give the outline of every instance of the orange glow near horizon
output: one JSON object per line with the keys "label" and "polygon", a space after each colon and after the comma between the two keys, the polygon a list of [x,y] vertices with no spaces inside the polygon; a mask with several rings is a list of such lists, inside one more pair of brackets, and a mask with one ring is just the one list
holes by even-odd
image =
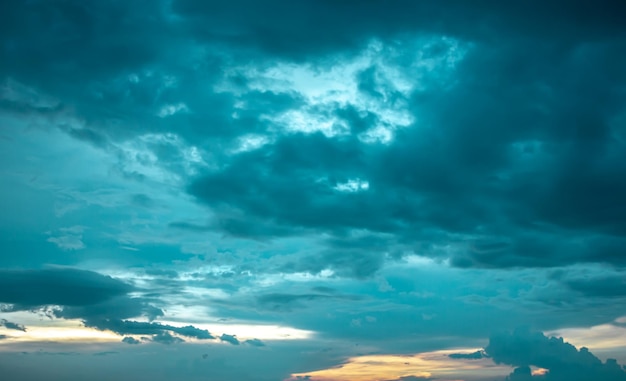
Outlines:
{"label": "orange glow near horizon", "polygon": [[311,381],[370,381],[391,380],[409,376],[424,377],[433,377],[439,380],[453,381],[460,380],[462,376],[472,375],[476,376],[499,375],[506,376],[510,371],[510,367],[494,365],[490,359],[468,360],[451,359],[447,356],[452,353],[464,352],[471,353],[478,349],[465,349],[461,350],[450,350],[430,352],[414,355],[372,355],[353,357],[348,360],[342,366],[310,372],[293,374],[291,380],[302,379],[309,375]]}

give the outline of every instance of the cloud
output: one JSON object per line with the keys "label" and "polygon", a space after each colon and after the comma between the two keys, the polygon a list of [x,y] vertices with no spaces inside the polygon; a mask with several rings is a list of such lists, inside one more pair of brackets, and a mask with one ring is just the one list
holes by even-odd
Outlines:
{"label": "cloud", "polygon": [[47,241],[56,244],[60,248],[64,250],[78,250],[86,248],[83,242],[83,236],[84,226],[74,226],[67,228],[60,228],[55,234],[55,235],[48,238]]}
{"label": "cloud", "polygon": [[[31,1],[0,3],[0,110],[3,186],[0,190],[2,266],[38,267],[48,262],[111,271],[130,283],[81,269],[0,270],[0,310],[12,312],[45,308],[50,318],[79,319],[88,327],[119,333],[128,342],[143,335],[159,342],[209,340],[239,343],[240,331],[216,337],[197,326],[210,318],[294,327],[334,343],[350,342],[351,351],[400,352],[479,341],[494,329],[505,329],[531,321],[541,330],[604,324],[623,315],[626,183],[625,72],[623,5],[557,1],[547,4],[451,0],[446,2],[301,0],[297,2],[236,0],[221,3],[190,0],[131,2]],[[258,341],[242,339],[236,350],[261,352]],[[483,353],[450,355],[467,361]],[[188,326],[157,322],[165,316]],[[192,360],[183,360],[180,369],[198,366]],[[144,346],[124,345],[124,350],[145,350]],[[529,376],[521,363],[516,377]],[[205,360],[201,375],[215,364]],[[216,345],[226,352],[235,346]],[[594,267],[588,274],[576,269]]]}
{"label": "cloud", "polygon": [[262,341],[258,339],[247,339],[249,340],[245,340],[245,343],[252,346],[257,347],[264,347],[265,345],[266,344]]}
{"label": "cloud", "polygon": [[[404,249],[398,242],[424,243],[414,250],[431,257],[450,257],[453,265],[464,267],[560,266],[564,261],[624,263],[618,249],[624,245],[624,226],[615,205],[622,205],[620,188],[624,190],[622,156],[617,153],[594,165],[607,152],[621,152],[621,143],[610,137],[622,131],[610,122],[622,113],[615,91],[617,87],[606,78],[573,79],[585,76],[588,65],[612,65],[612,49],[583,46],[579,49],[598,49],[593,63],[584,61],[576,47],[548,60],[536,60],[534,55],[520,57],[507,48],[508,41],[492,47],[476,44],[453,67],[454,87],[432,86],[403,96],[420,123],[394,131],[395,138],[388,148],[362,142],[354,132],[329,136],[322,132],[297,132],[278,135],[273,142],[235,156],[191,182],[188,192],[217,212],[215,228],[236,236],[269,237],[318,232],[341,238],[358,229],[391,236],[387,243],[373,250],[338,251],[328,244],[326,263],[340,269],[363,260],[363,266],[357,266],[352,273],[360,278],[373,275],[387,253]],[[588,104],[566,88],[553,85],[556,81],[571,83],[571,87],[594,93],[611,102]],[[338,186],[355,180],[367,181],[368,187],[356,192],[340,192]],[[529,77],[553,90],[549,95],[528,84]],[[533,67],[533,72],[515,72],[511,67],[520,62],[523,67]],[[358,118],[344,120],[348,127],[358,129]],[[539,41],[536,48],[549,53],[552,48]],[[575,112],[579,117],[570,116],[570,104],[582,105]],[[470,78],[494,76],[492,82],[474,81]],[[577,189],[566,197],[556,197],[567,189]],[[330,116],[323,108],[315,111],[325,119]],[[419,99],[424,99],[428,106],[418,108]],[[547,110],[539,110],[534,104],[544,104]],[[564,72],[555,72],[554,66],[562,67]],[[317,151],[322,158],[312,160]]]}
{"label": "cloud", "polygon": [[151,336],[153,337],[150,339],[154,342],[155,342],[168,345],[180,343],[184,342],[184,340],[178,337],[172,335],[166,332],[162,332]]}
{"label": "cloud", "polygon": [[240,343],[240,341],[233,335],[223,334],[220,336],[220,340],[224,342],[227,342],[233,345],[239,345]]}
{"label": "cloud", "polygon": [[452,353],[447,356],[453,359],[461,359],[474,360],[481,359],[487,357],[488,357],[484,351],[480,350],[475,352],[469,353]]}
{"label": "cloud", "polygon": [[[139,322],[130,320],[112,319],[95,319],[93,320],[85,320],[85,325],[102,330],[109,330],[122,335],[162,335],[171,333],[175,333],[182,336],[204,340],[216,338],[206,330],[197,328],[191,325],[179,327],[153,322]],[[168,337],[162,337],[165,341]]]}
{"label": "cloud", "polygon": [[[7,303],[5,310],[9,312],[46,308],[44,313],[50,317],[82,320],[85,326],[105,330],[109,330],[121,334],[160,334],[164,332],[174,332],[180,335],[202,339],[213,339],[208,331],[199,329],[192,326],[176,327],[154,323],[144,323],[122,320],[130,318],[145,317],[153,320],[163,315],[163,311],[152,304],[155,300],[139,297],[131,297],[127,294],[137,289],[132,286],[119,280],[90,271],[64,268],[54,268],[41,270],[0,270],[0,302]],[[3,319],[1,325],[11,329],[26,330],[22,325],[9,322]]]}
{"label": "cloud", "polygon": [[24,325],[19,324],[10,322],[5,319],[0,319],[0,327],[4,327],[11,330],[17,330],[21,331],[26,332],[26,327],[25,329]]}
{"label": "cloud", "polygon": [[124,295],[133,290],[133,287],[119,280],[90,271],[65,268],[53,268],[40,270],[0,270],[0,302],[4,303],[13,304],[18,308],[30,308],[48,305],[75,306],[87,306],[105,302],[116,297]]}
{"label": "cloud", "polygon": [[134,344],[140,344],[141,342],[141,341],[129,336],[125,336],[127,337],[123,337],[121,341],[124,343],[133,345]]}
{"label": "cloud", "polygon": [[67,319],[83,319],[88,325],[92,322],[98,322],[107,321],[110,319],[124,319],[142,316],[147,318],[153,320],[164,315],[163,310],[153,305],[154,299],[138,297],[131,297],[123,295],[105,301],[100,303],[83,306],[64,306],[60,309],[54,310],[54,316]]}
{"label": "cloud", "polygon": [[[538,13],[528,4],[469,4],[455,0],[442,5],[401,1],[391,6],[375,1],[360,5],[311,2],[266,5],[244,0],[217,6],[193,0],[178,0],[165,4],[102,4],[94,5],[29,3],[3,8],[5,30],[0,36],[10,47],[0,53],[4,103],[14,113],[31,117],[44,107],[52,125],[70,136],[120,158],[119,172],[129,181],[143,183],[154,177],[183,187],[201,204],[210,206],[206,225],[175,219],[162,223],[188,234],[214,233],[264,240],[279,237],[319,237],[344,238],[357,231],[390,236],[374,248],[337,249],[331,242],[318,242],[316,250],[339,276],[372,277],[388,259],[396,259],[409,250],[462,267],[508,268],[521,266],[552,267],[568,262],[625,264],[619,248],[624,247],[623,196],[626,192],[622,119],[625,56],[621,53],[619,6],[590,7],[582,2],[555,4]],[[65,250],[85,249],[81,234],[55,229],[49,240]],[[155,207],[156,203],[143,192],[133,192],[130,196],[135,206]],[[321,264],[303,258],[293,265],[313,270]],[[314,27],[324,18],[324,30]],[[77,38],[65,41],[68,32]]]}
{"label": "cloud", "polygon": [[626,296],[626,282],[622,273],[616,273],[614,274],[595,274],[582,277],[564,277],[562,281],[566,287],[583,294],[592,297],[611,298],[622,297]]}
{"label": "cloud", "polygon": [[301,303],[319,300],[337,300],[354,301],[359,299],[359,296],[349,295],[338,295],[318,293],[304,294],[294,294],[272,293],[264,294],[257,297],[257,301],[260,306],[266,309],[280,311],[289,311],[295,308],[302,308],[306,306]]}
{"label": "cloud", "polygon": [[[491,337],[489,343],[485,350],[497,364],[507,364],[518,368],[508,377],[511,381],[528,379],[564,381],[609,381],[626,380],[626,371],[613,360],[609,359],[604,363],[596,357],[586,348],[577,349],[571,344],[564,342],[562,338],[548,337],[539,332],[533,332],[523,329],[519,329],[511,333],[499,334]],[[541,376],[530,376],[529,365],[549,370],[546,374]]]}
{"label": "cloud", "polygon": [[[539,14],[531,4],[524,3],[515,5],[484,2],[472,5],[461,1],[448,1],[445,5],[405,1],[400,1],[391,6],[379,1],[373,1],[362,4],[306,1],[292,4],[274,1],[263,6],[249,0],[240,0],[227,5],[214,6],[195,0],[177,0],[173,6],[175,12],[190,21],[197,36],[206,40],[224,38],[231,42],[259,48],[272,54],[303,59],[330,51],[347,50],[372,37],[390,38],[402,33],[437,33],[457,35],[473,39],[494,39],[493,29],[503,33],[497,37],[504,39],[528,35],[532,38],[558,39],[567,42],[581,38],[602,37],[621,32],[619,21],[608,9],[598,10],[581,2],[572,3],[567,9],[559,1]],[[573,27],[583,14],[588,15],[579,30]],[[328,29],[320,31],[315,28],[323,22]],[[273,9],[281,9],[280,14],[274,13]],[[531,24],[528,20],[533,16],[535,23]],[[379,18],[379,14],[386,14],[386,18]],[[465,17],[470,17],[474,22],[469,22]],[[349,24],[344,21],[348,19],[352,20]],[[229,27],[230,33],[223,32]]]}

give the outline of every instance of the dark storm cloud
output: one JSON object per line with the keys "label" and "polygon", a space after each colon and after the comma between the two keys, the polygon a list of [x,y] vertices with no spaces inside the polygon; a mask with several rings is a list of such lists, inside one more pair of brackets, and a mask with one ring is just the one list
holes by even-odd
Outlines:
{"label": "dark storm cloud", "polygon": [[89,271],[65,268],[55,268],[53,269],[31,270],[0,270],[0,302],[28,308],[47,305],[78,306],[85,306],[98,304],[126,294],[133,290],[132,286],[113,278]]}
{"label": "dark storm cloud", "polygon": [[[334,182],[346,181],[348,176],[356,174],[363,161],[363,153],[356,139],[330,139],[319,133],[309,135],[299,134],[284,137],[274,144],[255,151],[245,153],[235,157],[224,171],[210,175],[194,183],[189,189],[192,194],[216,207],[234,207],[235,211],[242,211],[268,220],[268,230],[274,224],[310,227],[356,227],[365,224],[370,224],[380,230],[387,221],[375,220],[371,210],[360,210],[359,206],[371,200],[368,196],[362,196],[360,200],[350,202],[348,196],[333,191]],[[330,176],[330,183],[316,183],[315,179]]]}
{"label": "dark storm cloud", "polygon": [[604,6],[595,6],[583,1],[555,1],[548,4],[538,1],[532,1],[509,4],[492,1],[465,2],[461,0],[452,0],[434,3],[423,1],[318,1],[310,0],[288,3],[276,0],[261,4],[251,0],[242,0],[225,3],[208,3],[196,0],[178,0],[173,3],[173,10],[190,21],[193,31],[201,38],[208,40],[222,39],[230,43],[260,48],[273,54],[295,57],[308,57],[334,50],[349,49],[369,38],[376,37],[389,37],[403,33],[424,32],[459,35],[469,39],[517,38],[530,34],[534,38],[556,38],[568,41],[584,38],[599,38],[623,33],[621,19],[615,14],[624,8],[612,1],[601,2]]}
{"label": "dark storm cloud", "polygon": [[[190,0],[168,2],[88,3],[75,1],[9,2],[1,7],[0,73],[7,82],[3,106],[26,114],[45,108],[50,113],[72,112],[87,125],[79,128],[56,123],[71,136],[105,149],[110,141],[148,132],[174,132],[213,154],[218,165],[189,182],[188,192],[214,209],[216,219],[206,226],[174,221],[170,227],[191,231],[218,230],[234,236],[253,238],[325,233],[338,238],[355,229],[392,235],[395,239],[368,249],[339,250],[330,243],[318,253],[336,274],[361,278],[373,276],[387,258],[397,258],[407,251],[438,258],[451,257],[451,264],[461,267],[557,266],[573,262],[602,262],[623,266],[626,240],[626,152],[623,122],[626,54],[622,19],[623,5],[609,0],[598,5],[580,1],[499,3],[490,1],[396,2],[269,1],[206,2]],[[256,150],[231,156],[227,151],[242,134],[264,134],[276,129],[261,114],[274,115],[306,106],[308,101],[294,91],[277,92],[252,88],[250,74],[235,71],[236,64],[253,62],[261,69],[281,60],[289,64],[307,58],[315,70],[325,71],[343,60],[349,60],[373,38],[404,52],[413,49],[405,41],[436,35],[458,40],[467,50],[443,86],[435,69],[410,95],[387,89],[376,64],[357,73],[358,99],[384,99],[391,110],[403,101],[416,121],[409,127],[395,131],[395,140],[388,146],[364,144],[355,135],[381,122],[380,112],[356,110],[353,106],[312,107],[313,112],[346,122],[352,135],[328,137],[320,133],[277,134],[271,142]],[[356,178],[367,180],[370,188],[362,192],[340,192],[336,186]],[[295,270],[321,271],[322,263],[305,259],[288,264]],[[440,41],[424,49],[424,59],[437,57],[451,47]],[[153,147],[161,163],[180,160],[170,147]],[[160,109],[183,102],[192,111],[159,117]],[[415,63],[403,56],[392,63],[402,69]],[[223,80],[233,92],[210,90]],[[18,83],[34,87],[34,97]],[[245,105],[232,117],[237,101]],[[144,178],[138,173],[126,173],[136,179]],[[453,250],[439,249],[452,243]],[[40,100],[45,93],[53,100]]]}
{"label": "dark storm cloud", "polygon": [[[508,378],[512,381],[530,380],[563,381],[611,381],[626,380],[626,371],[613,360],[609,359],[605,364],[584,347],[578,350],[572,345],[564,342],[562,338],[548,337],[539,332],[531,332],[527,330],[517,330],[512,333],[500,334],[492,336],[489,343],[485,350],[493,359],[498,364],[502,363],[518,367]],[[529,366],[534,366],[547,369],[548,373],[544,376],[531,376]]]}
{"label": "dark storm cloud", "polygon": [[69,319],[82,319],[87,322],[105,320],[111,318],[123,319],[141,316],[147,317],[148,319],[153,320],[164,315],[163,310],[153,305],[156,300],[152,299],[136,297],[125,296],[118,297],[99,303],[86,306],[65,306],[60,310],[54,311],[54,316]]}

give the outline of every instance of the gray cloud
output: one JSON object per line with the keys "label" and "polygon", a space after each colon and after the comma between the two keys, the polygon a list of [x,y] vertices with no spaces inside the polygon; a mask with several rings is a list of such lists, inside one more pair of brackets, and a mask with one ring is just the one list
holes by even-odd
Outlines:
{"label": "gray cloud", "polygon": [[[387,255],[411,247],[429,257],[451,256],[451,263],[460,267],[558,266],[564,262],[601,262],[624,265],[620,249],[624,245],[623,196],[626,192],[623,130],[618,122],[623,110],[623,31],[616,16],[623,9],[613,1],[602,7],[589,7],[585,2],[557,2],[537,13],[535,5],[482,2],[470,5],[460,1],[432,4],[399,1],[392,6],[375,1],[362,4],[304,1],[297,4],[259,4],[244,0],[217,6],[191,0],[177,0],[168,5],[160,2],[135,4],[28,3],[2,8],[6,19],[0,73],[12,80],[6,101],[27,114],[43,102],[15,84],[23,82],[56,100],[52,109],[74,113],[88,125],[78,128],[56,123],[71,136],[109,151],[115,142],[142,134],[176,131],[183,141],[194,141],[219,164],[188,177],[188,192],[212,208],[216,218],[206,225],[172,221],[171,227],[190,232],[220,231],[236,237],[263,238],[324,232],[338,238],[355,229],[394,236],[373,250],[338,252],[329,244],[328,265],[341,274],[362,278],[374,275]],[[359,98],[386,101],[383,110],[359,110],[353,103],[317,107],[295,91],[259,89],[256,76],[237,68],[236,62],[255,62],[261,71],[274,63],[299,64],[304,61],[321,73],[355,56],[375,37],[390,51],[414,50],[412,37],[447,36],[424,45],[421,60],[438,59],[451,50],[451,39],[468,48],[445,77],[436,70],[409,94],[390,87],[378,62],[354,74]],[[334,118],[348,126],[349,134],[329,137],[319,133],[277,133],[275,123],[265,118],[305,107],[325,118]],[[416,121],[405,128],[394,128],[395,140],[388,146],[362,143],[356,136],[382,123],[382,113],[402,103]],[[184,174],[184,155],[171,144],[161,142],[150,145],[160,163]],[[270,142],[258,149],[233,155],[229,150],[245,134],[268,135]],[[367,192],[342,193],[333,188],[353,178],[368,179]],[[414,63],[404,54],[383,58],[401,71]],[[192,112],[160,116],[161,109],[184,103]],[[440,244],[453,241],[458,245],[452,253],[436,249]],[[127,175],[145,182],[145,174],[119,169]],[[204,90],[220,85],[230,90],[209,93]],[[147,205],[145,198],[133,198],[135,205]],[[303,261],[300,267],[314,269],[314,264]],[[323,16],[325,28],[314,28]]]}
{"label": "gray cloud", "polygon": [[264,294],[257,297],[257,302],[262,308],[277,311],[290,311],[295,308],[303,308],[307,306],[301,303],[303,302],[309,302],[319,300],[336,300],[355,301],[360,299],[360,297],[352,295],[340,295],[320,293],[302,294],[294,294],[273,293],[269,294]]}

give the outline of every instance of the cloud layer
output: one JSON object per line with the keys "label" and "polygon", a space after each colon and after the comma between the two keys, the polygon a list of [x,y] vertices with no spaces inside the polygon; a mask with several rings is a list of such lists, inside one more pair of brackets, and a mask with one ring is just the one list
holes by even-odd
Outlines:
{"label": "cloud layer", "polygon": [[[509,374],[492,362],[516,367],[509,380],[620,379],[624,372],[609,357],[624,362],[625,271],[626,223],[626,29],[622,19],[626,6],[614,1],[495,2],[491,1],[233,1],[164,0],[125,2],[38,1],[4,1],[0,5],[0,237],[0,351],[6,351],[13,378],[41,378],[52,362],[47,354],[31,355],[30,343],[56,342],[44,352],[84,357],[96,345],[98,353],[125,352],[130,360],[115,372],[133,378],[144,360],[167,364],[150,379],[286,379],[348,368],[371,356],[442,356],[436,368],[421,373],[359,374],[364,379],[446,379],[447,360],[483,372],[466,374],[466,381],[504,379]],[[534,331],[572,333],[564,340],[588,346],[598,355]],[[69,360],[52,377],[66,378]],[[101,355],[83,362],[99,369]],[[24,366],[32,356],[40,369]]]}

